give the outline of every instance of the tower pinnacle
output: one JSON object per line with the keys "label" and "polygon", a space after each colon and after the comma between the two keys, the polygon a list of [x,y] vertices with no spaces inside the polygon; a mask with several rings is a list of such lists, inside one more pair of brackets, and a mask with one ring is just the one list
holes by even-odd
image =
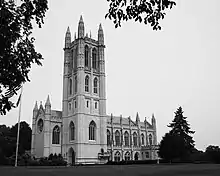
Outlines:
{"label": "tower pinnacle", "polygon": [[98,41],[100,45],[104,45],[104,35],[101,23],[100,23],[98,31]]}
{"label": "tower pinnacle", "polygon": [[65,37],[65,48],[71,47],[70,46],[71,42],[71,34],[69,26],[68,26]]}
{"label": "tower pinnacle", "polygon": [[81,14],[78,26],[78,38],[84,38],[84,24],[83,19]]}
{"label": "tower pinnacle", "polygon": [[51,106],[49,95],[48,94],[47,100],[45,104],[45,106]]}
{"label": "tower pinnacle", "polygon": [[36,100],[35,106],[33,110],[38,110],[38,107],[37,102]]}

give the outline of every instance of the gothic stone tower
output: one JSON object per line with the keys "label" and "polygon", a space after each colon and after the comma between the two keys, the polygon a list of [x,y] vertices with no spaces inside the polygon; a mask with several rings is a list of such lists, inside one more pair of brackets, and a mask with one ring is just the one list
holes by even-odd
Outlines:
{"label": "gothic stone tower", "polygon": [[71,41],[71,35],[69,27],[68,27],[65,38],[64,57],[63,91],[62,117],[63,121],[62,132],[62,154],[69,163],[94,163],[100,162],[98,159],[98,154],[101,151],[107,151],[106,126],[106,104],[105,81],[105,73],[104,50],[105,47],[103,30],[101,24],[100,25],[98,31],[98,40],[95,40],[90,37],[84,35],[84,23],[81,15],[78,27],[78,38],[75,33],[74,41]]}

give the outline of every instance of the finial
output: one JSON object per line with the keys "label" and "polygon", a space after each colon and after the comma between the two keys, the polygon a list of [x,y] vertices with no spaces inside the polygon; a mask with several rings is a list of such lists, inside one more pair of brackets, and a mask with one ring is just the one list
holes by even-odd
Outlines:
{"label": "finial", "polygon": [[100,22],[99,29],[99,30],[103,30],[102,27],[101,23]]}
{"label": "finial", "polygon": [[90,38],[92,38],[91,31],[90,29]]}
{"label": "finial", "polygon": [[65,33],[70,33],[70,29],[68,25],[67,32]]}
{"label": "finial", "polygon": [[88,37],[88,33],[86,33],[86,37]]}
{"label": "finial", "polygon": [[79,23],[80,22],[83,22],[83,19],[81,14],[80,19]]}
{"label": "finial", "polygon": [[137,111],[136,120],[136,121],[140,121],[138,112]]}
{"label": "finial", "polygon": [[38,110],[37,100],[35,104],[34,110]]}
{"label": "finial", "polygon": [[76,31],[74,35],[74,41],[76,38]]}
{"label": "finial", "polygon": [[47,100],[45,104],[45,106],[51,106],[49,95],[48,94]]}

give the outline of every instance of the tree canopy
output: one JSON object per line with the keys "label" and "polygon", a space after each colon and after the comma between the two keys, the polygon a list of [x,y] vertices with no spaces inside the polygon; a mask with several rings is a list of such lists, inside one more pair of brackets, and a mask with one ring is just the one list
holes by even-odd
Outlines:
{"label": "tree canopy", "polygon": [[33,27],[34,21],[40,28],[44,22],[43,19],[48,8],[48,0],[21,0],[18,6],[14,0],[0,0],[0,66],[1,64],[0,73],[0,115],[6,114],[6,110],[10,110],[11,108],[16,106],[9,100],[13,95],[17,94],[16,92],[20,89],[22,84],[27,81],[30,81],[28,75],[29,72],[33,63],[41,66],[42,55],[35,50],[34,43],[35,38],[31,35]]}
{"label": "tree canopy", "polygon": [[[17,136],[18,124],[15,124],[15,125],[11,127],[7,127],[6,125],[0,125],[0,160],[4,158],[2,157],[9,157],[15,154],[16,142]],[[29,125],[24,121],[23,120],[20,124],[20,128],[19,145],[19,154],[24,154],[26,150],[27,151],[31,149],[31,141],[32,131]]]}
{"label": "tree canopy", "polygon": [[159,21],[164,18],[166,14],[165,10],[169,8],[171,9],[171,8],[177,4],[173,1],[169,0],[107,0],[109,4],[109,10],[107,14],[106,13],[105,18],[108,18],[114,22],[115,28],[120,27],[121,27],[121,22],[124,21],[133,20],[141,23],[148,24],[152,26],[153,30],[160,30],[161,28]]}

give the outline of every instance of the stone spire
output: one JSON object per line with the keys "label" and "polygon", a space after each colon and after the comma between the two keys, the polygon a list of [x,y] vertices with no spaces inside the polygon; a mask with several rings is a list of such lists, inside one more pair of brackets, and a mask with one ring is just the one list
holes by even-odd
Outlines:
{"label": "stone spire", "polygon": [[98,31],[98,39],[99,45],[104,45],[104,34],[101,23],[100,23]]}
{"label": "stone spire", "polygon": [[48,95],[45,105],[45,110],[46,114],[50,114],[51,112],[51,105],[49,95]]}
{"label": "stone spire", "polygon": [[83,19],[81,14],[80,19],[78,26],[78,38],[84,38],[84,24]]}
{"label": "stone spire", "polygon": [[138,112],[137,111],[136,118],[136,122],[140,122],[140,120]]}
{"label": "stone spire", "polygon": [[66,48],[70,47],[71,41],[71,33],[69,27],[68,27],[66,32],[65,39],[65,48]]}
{"label": "stone spire", "polygon": [[152,114],[151,123],[154,128],[156,128],[156,120],[154,116],[154,114]]}
{"label": "stone spire", "polygon": [[45,104],[45,106],[51,106],[49,95],[48,94],[47,100]]}
{"label": "stone spire", "polygon": [[38,110],[38,107],[37,102],[36,100],[35,106],[33,110],[36,111]]}

